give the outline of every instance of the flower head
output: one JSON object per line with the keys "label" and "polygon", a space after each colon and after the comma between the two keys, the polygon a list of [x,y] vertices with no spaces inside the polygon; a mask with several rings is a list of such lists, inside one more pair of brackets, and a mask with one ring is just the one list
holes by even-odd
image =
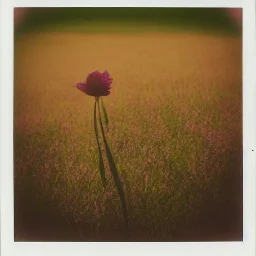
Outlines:
{"label": "flower head", "polygon": [[76,84],[76,88],[82,91],[88,95],[98,97],[102,96],[106,96],[110,94],[110,86],[113,80],[107,71],[105,71],[102,73],[98,72],[100,71],[95,71],[93,72],[88,74],[85,83],[78,83]]}

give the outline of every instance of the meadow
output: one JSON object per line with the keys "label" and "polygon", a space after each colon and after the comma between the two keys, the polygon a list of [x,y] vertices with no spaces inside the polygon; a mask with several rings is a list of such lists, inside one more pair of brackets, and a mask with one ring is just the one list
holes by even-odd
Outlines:
{"label": "meadow", "polygon": [[15,228],[15,241],[124,241],[122,213],[118,196],[111,177],[107,169],[108,187],[103,190],[98,169],[98,155],[93,125],[93,114],[94,98],[87,96],[72,86],[77,82],[84,81],[88,73],[95,70],[107,70],[114,79],[110,95],[103,98],[109,117],[109,129],[106,135],[117,165],[124,188],[131,230],[129,241],[194,241],[217,240],[242,240],[242,37],[184,32],[148,32],[142,33],[104,33],[32,32],[19,37],[15,42],[14,103],[14,142]]}

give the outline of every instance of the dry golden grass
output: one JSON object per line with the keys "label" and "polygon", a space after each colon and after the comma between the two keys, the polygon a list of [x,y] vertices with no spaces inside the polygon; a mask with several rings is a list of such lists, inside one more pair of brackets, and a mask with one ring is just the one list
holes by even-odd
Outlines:
{"label": "dry golden grass", "polygon": [[[85,79],[88,73],[97,69],[101,71],[108,70],[114,80],[110,96],[104,98],[110,121],[108,137],[124,186],[127,201],[133,239],[156,240],[172,240],[172,234],[181,224],[205,213],[205,209],[214,209],[219,212],[228,210],[223,206],[230,202],[230,211],[236,211],[236,204],[242,197],[240,184],[241,170],[242,102],[241,104],[242,83],[241,38],[222,37],[183,33],[101,34],[41,33],[43,34],[28,34],[18,39],[15,45],[15,111],[14,115],[15,137],[15,186],[17,215],[26,207],[32,207],[35,216],[40,212],[47,212],[47,204],[51,202],[61,213],[63,217],[83,239],[97,239],[109,237],[122,229],[122,218],[119,200],[109,175],[107,193],[103,192],[97,165],[97,150],[93,127],[93,99],[70,86]],[[32,192],[34,198],[32,204],[28,194]],[[83,226],[90,227],[90,233]]]}

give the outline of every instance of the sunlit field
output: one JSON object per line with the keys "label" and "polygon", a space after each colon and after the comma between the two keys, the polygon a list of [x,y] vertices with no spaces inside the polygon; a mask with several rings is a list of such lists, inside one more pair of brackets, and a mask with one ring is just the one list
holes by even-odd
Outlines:
{"label": "sunlit field", "polygon": [[103,190],[98,168],[98,155],[93,125],[93,114],[94,98],[84,94],[72,86],[85,79],[89,72],[108,70],[113,80],[111,94],[103,99],[109,116],[109,128],[106,133],[124,188],[130,224],[129,241],[169,241],[242,240],[242,46],[242,39],[237,36],[182,32],[148,32],[142,33],[77,33],[59,32],[29,33],[19,37],[15,42],[14,115],[15,241],[124,241],[123,220],[119,199],[110,173],[107,168],[107,189]]}

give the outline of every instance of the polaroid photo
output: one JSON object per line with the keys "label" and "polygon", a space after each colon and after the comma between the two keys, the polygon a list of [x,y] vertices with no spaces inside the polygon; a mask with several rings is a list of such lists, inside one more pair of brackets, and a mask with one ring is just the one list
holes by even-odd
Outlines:
{"label": "polaroid photo", "polygon": [[188,1],[164,3],[139,1],[120,3],[112,1],[107,5],[100,1],[88,3],[79,1],[65,1],[61,3],[40,1],[13,1],[3,5],[1,16],[1,156],[1,237],[2,255],[96,255],[104,253],[115,255],[145,254],[150,255],[253,255],[255,248],[255,85],[255,12],[253,1],[197,2],[192,4]]}

